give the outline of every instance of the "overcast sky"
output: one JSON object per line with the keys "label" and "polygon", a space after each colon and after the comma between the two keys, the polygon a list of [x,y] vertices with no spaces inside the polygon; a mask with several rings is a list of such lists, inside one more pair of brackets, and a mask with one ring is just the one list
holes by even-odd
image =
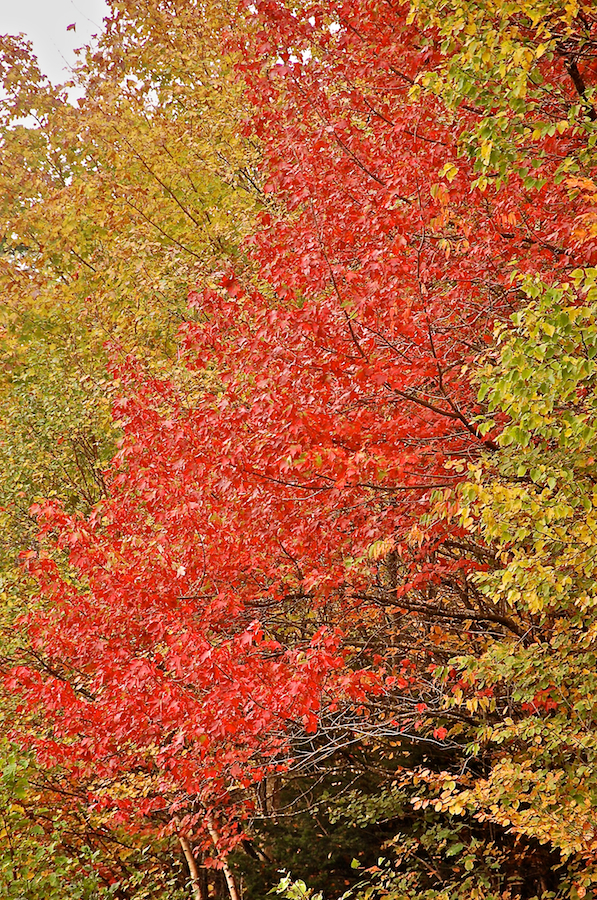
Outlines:
{"label": "overcast sky", "polygon": [[[0,0],[0,33],[7,34],[25,33],[32,42],[42,71],[55,83],[60,83],[68,79],[68,68],[75,60],[75,49],[88,43],[92,35],[101,30],[103,17],[107,14],[107,7],[104,0]],[[75,24],[76,30],[67,31],[67,26]]]}

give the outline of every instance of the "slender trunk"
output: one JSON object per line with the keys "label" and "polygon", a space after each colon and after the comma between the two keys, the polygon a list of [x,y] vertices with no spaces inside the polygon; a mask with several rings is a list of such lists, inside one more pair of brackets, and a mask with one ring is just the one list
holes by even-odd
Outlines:
{"label": "slender trunk", "polygon": [[191,846],[187,838],[179,835],[179,841],[187,863],[190,875],[192,893],[194,900],[206,900],[202,890],[199,871],[192,850]]}
{"label": "slender trunk", "polygon": [[209,815],[206,818],[207,827],[211,838],[222,865],[222,869],[226,880],[231,900],[241,900],[240,896],[233,873],[227,863],[226,857],[218,851],[219,835],[212,819]]}

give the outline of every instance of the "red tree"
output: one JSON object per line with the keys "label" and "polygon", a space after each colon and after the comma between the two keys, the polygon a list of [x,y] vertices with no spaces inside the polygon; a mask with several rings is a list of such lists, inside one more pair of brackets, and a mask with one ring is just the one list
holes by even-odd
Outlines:
{"label": "red tree", "polygon": [[[189,295],[195,318],[180,334],[193,389],[146,378],[141,365],[131,360],[117,371],[124,387],[114,413],[124,426],[125,440],[109,474],[110,496],[87,521],[70,518],[52,505],[39,506],[43,534],[69,553],[66,576],[46,550],[29,560],[48,600],[27,622],[33,648],[45,665],[19,669],[12,680],[53,723],[39,753],[105,778],[136,771],[154,779],[150,799],[133,807],[135,814],[177,805],[199,822],[204,808],[237,800],[243,786],[282,765],[294,735],[357,717],[374,729],[380,711],[404,728],[432,698],[416,692],[406,649],[426,666],[434,660],[404,612],[410,608],[457,623],[463,615],[460,570],[484,564],[482,559],[465,561],[444,534],[427,533],[426,558],[412,560],[404,540],[428,509],[431,492],[457,480],[451,460],[471,458],[492,442],[479,436],[474,420],[479,410],[469,371],[490,340],[495,321],[507,319],[520,297],[510,280],[511,265],[549,280],[568,267],[594,262],[594,244],[574,242],[574,221],[583,203],[552,178],[559,153],[574,153],[579,135],[545,137],[544,184],[532,193],[515,172],[500,189],[475,190],[476,162],[460,154],[460,138],[481,115],[476,108],[447,109],[436,97],[409,97],[417,75],[444,62],[436,35],[406,23],[406,8],[362,2],[335,5],[333,23],[326,3],[293,12],[274,0],[249,7],[255,26],[242,33],[242,71],[255,112],[250,123],[265,147],[262,227],[248,246],[254,276],[227,273],[218,289]],[[434,607],[433,587],[450,572],[455,584],[448,610]],[[544,76],[567,92],[565,66],[546,62]],[[489,621],[499,613],[485,608],[478,617]]]}

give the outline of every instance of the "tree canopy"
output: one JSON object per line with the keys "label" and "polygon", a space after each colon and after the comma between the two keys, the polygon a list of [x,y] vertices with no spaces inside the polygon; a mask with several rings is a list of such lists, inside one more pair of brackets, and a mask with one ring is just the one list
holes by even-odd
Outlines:
{"label": "tree canopy", "polygon": [[[74,103],[44,80],[23,40],[3,37],[4,102],[1,139],[3,340],[1,468],[3,543],[6,791],[20,778],[20,795],[6,832],[26,835],[0,875],[17,895],[30,862],[51,847],[72,896],[262,898],[273,886],[288,897],[493,900],[590,897],[597,879],[595,844],[594,644],[596,260],[597,17],[590,3],[493,0],[211,3],[114,0],[100,44],[89,50],[74,78],[83,97]],[[38,864],[34,892],[41,897],[48,875]]]}

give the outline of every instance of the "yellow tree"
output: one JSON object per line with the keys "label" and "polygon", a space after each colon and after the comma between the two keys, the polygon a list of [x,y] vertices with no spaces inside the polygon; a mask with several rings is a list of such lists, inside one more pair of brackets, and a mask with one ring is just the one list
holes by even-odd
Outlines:
{"label": "yellow tree", "polygon": [[243,133],[246,110],[241,91],[231,74],[231,60],[222,53],[222,32],[233,23],[234,4],[210,4],[209,9],[182,2],[167,6],[157,3],[115,3],[98,47],[88,51],[75,76],[75,88],[84,95],[74,104],[42,77],[25,41],[5,36],[2,40],[4,102],[0,143],[0,289],[2,293],[2,380],[0,390],[3,427],[0,441],[2,493],[27,533],[27,509],[33,494],[60,495],[74,508],[89,507],[102,492],[101,473],[113,436],[108,416],[110,399],[105,369],[107,342],[116,354],[136,353],[156,370],[176,364],[175,334],[188,312],[186,300],[189,287],[204,283],[238,253],[239,240],[247,230],[261,195],[255,172],[257,146]]}
{"label": "yellow tree", "polygon": [[451,784],[443,799],[446,808],[458,814],[466,812],[547,847],[567,863],[569,875],[560,888],[575,898],[593,894],[597,880],[596,691],[595,675],[597,531],[594,448],[597,435],[597,394],[595,388],[597,357],[597,270],[575,271],[574,282],[556,288],[528,282],[529,306],[514,318],[514,329],[501,335],[499,352],[482,374],[481,395],[497,415],[507,414],[509,422],[497,439],[500,449],[491,459],[471,470],[471,480],[461,488],[463,524],[495,549],[498,567],[476,577],[483,594],[522,624],[522,634],[496,639],[487,634],[481,652],[451,660],[469,691],[448,701],[449,707],[464,705],[474,715],[478,715],[480,694],[486,698],[485,712],[474,741],[490,763],[486,776],[464,791]]}

